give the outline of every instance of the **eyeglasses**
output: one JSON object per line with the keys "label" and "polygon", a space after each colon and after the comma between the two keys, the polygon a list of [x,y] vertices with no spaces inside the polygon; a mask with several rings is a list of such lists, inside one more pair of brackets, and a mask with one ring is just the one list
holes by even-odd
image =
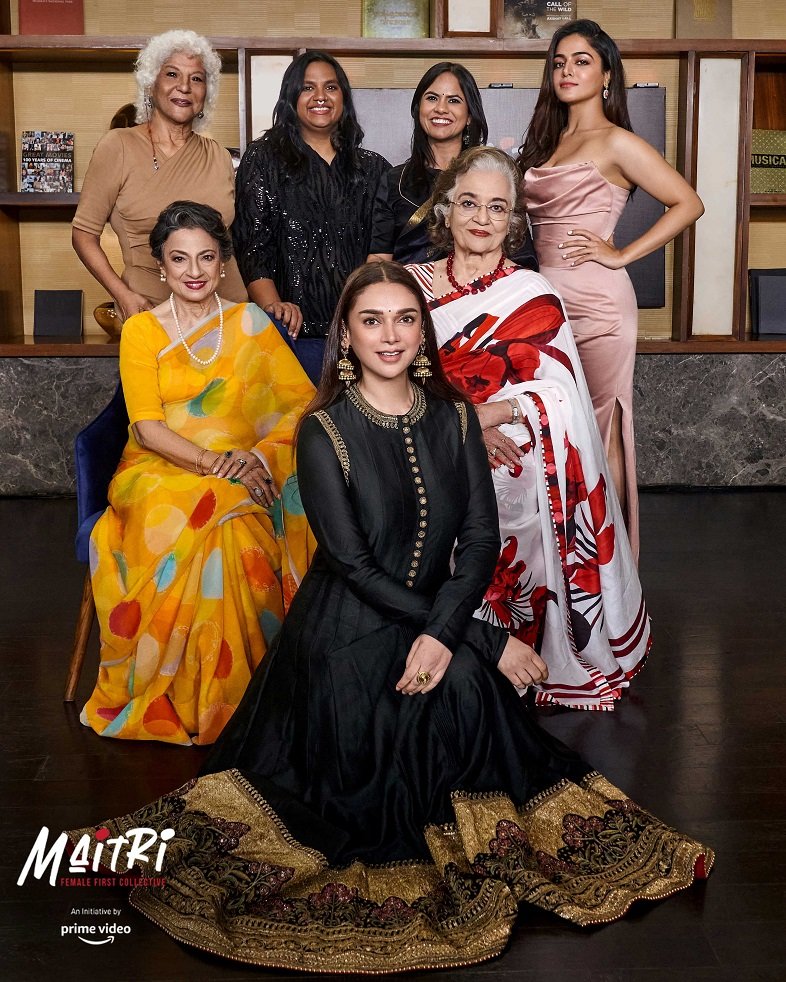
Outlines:
{"label": "eyeglasses", "polygon": [[473,217],[481,208],[485,208],[489,219],[493,221],[503,221],[513,210],[498,202],[482,203],[468,198],[455,202],[451,202],[452,207],[456,208],[461,215],[467,218]]}

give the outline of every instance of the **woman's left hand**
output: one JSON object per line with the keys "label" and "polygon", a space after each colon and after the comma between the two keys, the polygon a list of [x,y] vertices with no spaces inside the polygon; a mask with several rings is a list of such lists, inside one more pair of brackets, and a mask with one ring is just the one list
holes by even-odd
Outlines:
{"label": "woman's left hand", "polygon": [[269,508],[280,495],[272,477],[260,459],[252,451],[235,448],[220,455],[210,472],[214,476],[241,482],[251,493],[253,500]]}
{"label": "woman's left hand", "polygon": [[482,435],[489,459],[489,464],[493,470],[503,466],[514,468],[521,466],[521,462],[525,456],[520,447],[511,439],[505,435],[496,426],[482,430]]}
{"label": "woman's left hand", "polygon": [[626,265],[621,251],[614,246],[612,236],[607,241],[587,229],[573,229],[567,233],[568,238],[559,245],[563,259],[568,260],[573,267],[592,261],[611,269],[619,269]]}
{"label": "woman's left hand", "polygon": [[435,688],[442,679],[452,658],[452,653],[445,645],[428,635],[423,634],[416,638],[408,654],[405,671],[396,686],[397,691],[410,695],[426,693]]}

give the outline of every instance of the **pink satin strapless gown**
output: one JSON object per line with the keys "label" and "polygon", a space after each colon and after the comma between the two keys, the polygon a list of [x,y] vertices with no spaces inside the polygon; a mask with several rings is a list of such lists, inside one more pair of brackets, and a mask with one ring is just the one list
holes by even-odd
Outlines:
{"label": "pink satin strapless gown", "polygon": [[612,270],[592,261],[573,267],[563,258],[559,243],[571,243],[567,231],[580,228],[590,230],[606,240],[612,235],[628,199],[629,191],[607,182],[593,162],[529,168],[524,175],[524,193],[540,270],[562,296],[575,339],[604,445],[608,453],[613,412],[618,402],[622,415],[622,434],[625,460],[628,532],[634,556],[638,556],[638,505],[632,408],[633,378],[638,321],[638,309],[634,289],[625,269]]}

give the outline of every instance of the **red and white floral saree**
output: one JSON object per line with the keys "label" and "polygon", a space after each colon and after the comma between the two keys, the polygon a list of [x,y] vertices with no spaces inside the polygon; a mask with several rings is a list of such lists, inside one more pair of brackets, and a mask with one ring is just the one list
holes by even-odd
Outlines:
{"label": "red and white floral saree", "polygon": [[650,625],[640,584],[571,330],[558,295],[541,275],[512,266],[498,278],[484,277],[475,283],[476,293],[452,293],[434,299],[432,289],[433,264],[410,267],[429,301],[443,365],[450,378],[474,404],[516,398],[521,408],[521,422],[501,427],[526,452],[520,468],[498,468],[493,475],[498,503],[502,549],[495,575],[476,616],[508,628],[512,634],[534,647],[549,666],[549,681],[537,687],[536,702],[608,711],[642,665],[650,647]]}

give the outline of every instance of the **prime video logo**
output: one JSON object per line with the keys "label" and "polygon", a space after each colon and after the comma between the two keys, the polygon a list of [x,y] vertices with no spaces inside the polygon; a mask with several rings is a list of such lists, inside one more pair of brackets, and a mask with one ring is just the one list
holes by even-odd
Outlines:
{"label": "prime video logo", "polygon": [[[80,837],[69,858],[69,873],[76,874],[96,873],[102,865],[117,874],[121,855],[124,852],[124,871],[140,866],[152,871],[161,872],[168,842],[176,835],[174,829],[166,828],[158,832],[150,828],[140,827],[127,830],[125,834],[112,837],[108,828],[99,828],[93,835],[85,834]],[[69,837],[63,831],[48,848],[49,829],[44,825],[38,835],[17,881],[18,886],[23,886],[32,868],[32,876],[40,881],[49,870],[49,884],[55,887],[58,872],[65,855]],[[152,850],[156,852],[151,866]]]}

